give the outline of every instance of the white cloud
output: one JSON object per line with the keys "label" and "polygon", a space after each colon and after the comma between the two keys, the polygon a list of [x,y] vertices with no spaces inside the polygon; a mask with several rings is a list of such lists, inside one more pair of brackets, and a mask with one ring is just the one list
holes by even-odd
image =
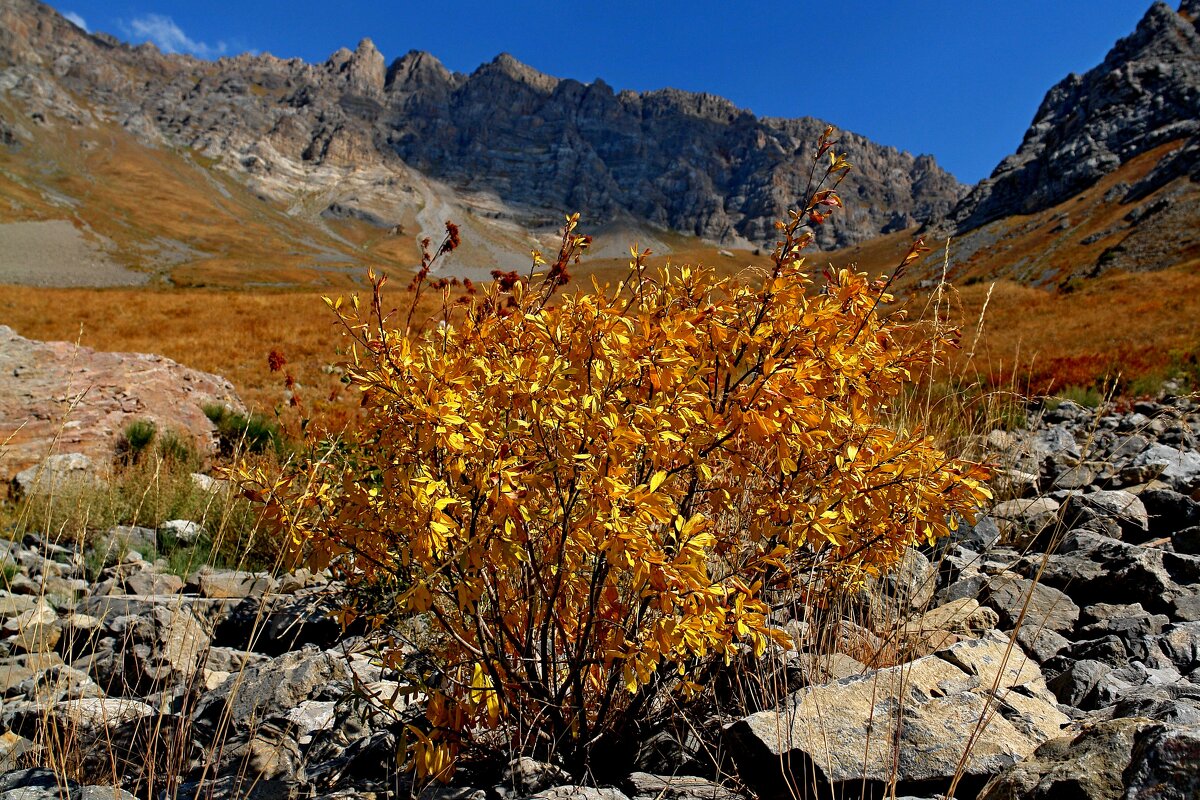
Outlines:
{"label": "white cloud", "polygon": [[122,25],[131,37],[154,43],[163,53],[186,53],[202,58],[212,58],[225,54],[227,47],[225,41],[219,41],[213,45],[191,39],[170,17],[151,13],[133,19],[127,24]]}
{"label": "white cloud", "polygon": [[67,11],[62,14],[64,18],[68,20],[84,31],[91,32],[84,18],[77,13],[72,11]]}

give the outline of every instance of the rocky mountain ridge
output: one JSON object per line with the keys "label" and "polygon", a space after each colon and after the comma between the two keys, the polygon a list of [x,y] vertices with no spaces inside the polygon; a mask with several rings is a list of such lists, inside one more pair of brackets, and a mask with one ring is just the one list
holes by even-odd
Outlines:
{"label": "rocky mountain ridge", "polygon": [[[212,62],[158,52],[152,45],[128,46],[105,34],[89,35],[36,0],[12,0],[0,8],[0,102],[0,134],[9,149],[48,135],[53,125],[84,126],[111,120],[149,146],[186,148],[203,155],[265,197],[287,204],[291,213],[366,221],[383,229],[398,225],[412,237],[434,233],[448,214],[491,232],[481,237],[499,245],[521,238],[518,228],[555,227],[563,211],[580,210],[595,224],[683,233],[738,247],[772,242],[772,224],[795,202],[807,181],[810,147],[826,123],[815,119],[759,118],[721,98],[669,89],[651,92],[615,91],[599,79],[589,84],[544,75],[504,53],[467,76],[449,71],[429,53],[412,52],[389,63],[369,39],[318,64],[248,53]],[[854,200],[846,214],[819,232],[823,245],[841,247],[948,213],[966,189],[927,156],[913,156],[845,132],[840,141],[856,168],[843,188]]]}
{"label": "rocky mountain ridge", "polygon": [[[1000,162],[991,175],[974,187],[946,217],[926,226],[927,238],[939,239],[953,234],[955,267],[949,276],[954,280],[1008,278],[1036,286],[1071,288],[1079,279],[1092,278],[1114,269],[1140,273],[1196,263],[1200,256],[1200,54],[1200,1],[1184,0],[1176,10],[1162,1],[1151,4],[1135,31],[1115,44],[1102,63],[1082,75],[1070,74],[1048,91],[1017,151]],[[924,276],[937,277],[943,259],[931,257],[924,263]]]}
{"label": "rocky mountain ridge", "polygon": [[1182,175],[1200,181],[1200,34],[1195,26],[1200,15],[1200,1],[1184,0],[1177,12],[1164,2],[1154,2],[1133,33],[1117,42],[1102,63],[1081,76],[1073,72],[1048,91],[1017,151],[999,164],[990,177],[977,184],[948,217],[961,233],[1000,218],[1044,210],[1082,191],[1133,158],[1169,142],[1186,140],[1182,154],[1166,161],[1129,195],[1142,195]]}

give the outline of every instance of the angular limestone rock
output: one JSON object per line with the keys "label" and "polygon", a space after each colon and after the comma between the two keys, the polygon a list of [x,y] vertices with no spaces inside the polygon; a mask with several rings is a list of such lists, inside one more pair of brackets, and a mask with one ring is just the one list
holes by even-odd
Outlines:
{"label": "angular limestone rock", "polygon": [[781,709],[757,713],[727,726],[725,734],[742,776],[761,792],[768,793],[788,782],[834,784],[850,781],[888,781],[895,775],[902,781],[944,780],[952,777],[970,744],[964,770],[968,776],[988,776],[1021,760],[1046,740],[1057,736],[1069,719],[1058,710],[1037,665],[999,634],[984,639],[962,642],[933,656],[829,684],[806,687],[792,694]]}

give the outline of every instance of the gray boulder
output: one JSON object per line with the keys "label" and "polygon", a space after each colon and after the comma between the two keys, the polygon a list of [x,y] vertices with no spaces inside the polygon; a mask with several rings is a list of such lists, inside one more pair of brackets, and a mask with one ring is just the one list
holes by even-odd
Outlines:
{"label": "gray boulder", "polygon": [[987,783],[979,796],[979,800],[1058,800],[1069,797],[1091,800],[1124,800],[1126,785],[1123,773],[1133,759],[1134,750],[1145,735],[1158,724],[1144,719],[1120,719],[1099,723],[1071,736],[1052,739],[1038,747],[1029,758],[1006,769]]}
{"label": "gray boulder", "polygon": [[505,770],[503,778],[504,784],[522,795],[537,793],[559,785],[570,784],[570,776],[557,766],[528,757],[522,756],[512,761]]}
{"label": "gray boulder", "polygon": [[926,556],[914,548],[908,548],[893,571],[882,578],[880,588],[905,611],[927,608],[936,590],[937,572]]}
{"label": "gray boulder", "polygon": [[1098,604],[1086,607],[1083,614],[1084,625],[1077,629],[1078,639],[1095,639],[1108,636],[1116,636],[1122,643],[1129,656],[1144,661],[1149,657],[1153,640],[1170,621],[1168,616],[1163,614],[1149,614],[1139,604],[1115,605]]}
{"label": "gray boulder", "polygon": [[1173,682],[1157,684],[1150,683],[1129,689],[1117,702],[1091,717],[1098,719],[1105,718],[1111,719],[1140,717],[1162,722],[1183,725],[1200,725],[1200,687],[1184,680],[1177,680]]}
{"label": "gray boulder", "polygon": [[1173,621],[1182,622],[1200,621],[1200,594],[1196,593],[1195,587],[1191,587],[1188,591],[1173,598],[1168,614]]}
{"label": "gray boulder", "polygon": [[229,492],[231,484],[228,480],[213,477],[209,475],[201,473],[192,473],[190,477],[194,486],[202,492],[209,494],[221,494]]}
{"label": "gray boulder", "polygon": [[1057,632],[1041,627],[1023,624],[1017,632],[1017,640],[1029,655],[1035,660],[1042,664],[1049,660],[1070,644],[1068,640]]}
{"label": "gray boulder", "polygon": [[227,618],[218,625],[214,633],[216,644],[277,656],[306,645],[314,645],[321,649],[331,648],[346,635],[356,635],[364,629],[356,623],[346,629],[331,615],[338,600],[328,592],[306,590],[299,594],[243,598],[231,611]]}
{"label": "gray boulder", "polygon": [[40,464],[21,471],[12,480],[12,492],[17,497],[61,492],[79,486],[93,485],[101,480],[103,471],[101,465],[88,456],[80,453],[67,453],[49,456]]}
{"label": "gray boulder", "polygon": [[1165,631],[1157,638],[1158,645],[1167,658],[1181,673],[1186,674],[1200,667],[1200,622],[1186,622],[1173,625]]}
{"label": "gray boulder", "polygon": [[990,511],[990,515],[997,523],[1002,534],[1012,538],[1023,539],[1030,537],[1046,538],[1048,533],[1054,530],[1058,523],[1059,501],[1049,497],[1036,497],[1038,498],[1006,500],[996,504]]}
{"label": "gray boulder", "polygon": [[1131,764],[1123,774],[1126,785],[1125,798],[1200,798],[1200,726],[1179,727],[1160,725],[1146,732],[1137,743],[1131,755]]}
{"label": "gray boulder", "polygon": [[1047,557],[1044,571],[1041,557],[1026,559],[1017,568],[1026,575],[1034,575],[1040,571],[1042,583],[1069,592],[1073,600],[1086,604],[1099,603],[1139,603],[1150,613],[1170,613],[1175,598],[1192,592],[1184,587],[1200,581],[1200,557],[1137,545],[1085,530],[1075,530],[1066,533],[1058,550]]}
{"label": "gray boulder", "polygon": [[307,700],[323,699],[332,682],[350,682],[351,674],[344,658],[336,654],[305,648],[247,668],[239,675],[233,675],[216,689],[205,694],[197,703],[193,718],[215,723],[224,715],[237,726],[249,726],[256,720],[285,715]]}
{"label": "gray boulder", "polygon": [[124,579],[122,588],[125,593],[135,595],[153,595],[160,596],[177,594],[183,590],[184,584],[183,580],[176,575],[150,568],[134,572]]}
{"label": "gray boulder", "polygon": [[110,695],[135,696],[188,684],[199,668],[200,660],[210,641],[211,631],[194,613],[188,605],[152,605],[144,614],[133,616],[116,616],[106,622],[106,637],[97,637],[86,645],[87,656],[76,663],[86,665],[93,679]]}
{"label": "gray boulder", "polygon": [[39,678],[44,672],[63,665],[63,659],[56,653],[26,653],[0,658],[0,698],[23,693],[22,684],[28,680]]}
{"label": "gray boulder", "polygon": [[1097,707],[1099,703],[1092,699],[1102,680],[1113,671],[1113,667],[1100,661],[1087,659],[1073,661],[1062,673],[1048,681],[1048,686],[1061,703],[1076,708],[1088,709]]}
{"label": "gray boulder", "polygon": [[73,797],[80,787],[77,782],[57,775],[50,769],[40,768],[14,770],[0,775],[0,800],[60,800]]}
{"label": "gray boulder", "polygon": [[995,520],[990,516],[981,516],[973,526],[962,523],[959,529],[952,536],[952,541],[965,547],[977,553],[985,553],[995,546],[1000,540],[1001,532]]}
{"label": "gray boulder", "polygon": [[1003,574],[990,579],[985,587],[984,602],[999,613],[1001,623],[1007,627],[1016,627],[1019,619],[1023,626],[1046,629],[1061,633],[1071,631],[1079,619],[1080,609],[1066,593],[1043,584],[1011,574]]}
{"label": "gray boulder", "polygon": [[1168,483],[1178,492],[1189,494],[1200,485],[1200,454],[1192,451],[1184,451],[1165,444],[1156,443],[1151,445],[1139,454],[1132,462],[1134,466],[1149,468],[1159,479]]}
{"label": "gray boulder", "polygon": [[1148,513],[1142,501],[1137,495],[1121,490],[1102,490],[1084,494],[1073,494],[1068,500],[1065,512],[1065,521],[1070,527],[1083,509],[1089,509],[1101,516],[1117,521],[1123,532],[1136,536],[1144,534],[1149,530]]}
{"label": "gray boulder", "polygon": [[741,800],[741,795],[732,789],[701,777],[682,775],[655,775],[642,772],[634,772],[626,779],[625,788],[631,800]]}
{"label": "gray boulder", "polygon": [[0,623],[3,623],[41,605],[44,601],[38,597],[30,595],[15,595],[0,591]]}
{"label": "gray boulder", "polygon": [[1200,505],[1189,497],[1172,490],[1163,488],[1153,488],[1141,492],[1139,496],[1148,513],[1151,534],[1157,536],[1170,536],[1190,527],[1200,525]]}
{"label": "gray boulder", "polygon": [[1070,428],[1064,424],[1055,424],[1036,431],[1029,445],[1031,452],[1039,462],[1049,460],[1066,464],[1078,461],[1082,454],[1078,443]]}
{"label": "gray boulder", "polygon": [[237,599],[267,594],[275,591],[278,587],[278,581],[268,574],[236,570],[214,570],[206,568],[200,570],[191,582],[195,585],[200,595],[207,598],[222,598]]}
{"label": "gray boulder", "polygon": [[183,544],[192,544],[204,537],[206,532],[201,525],[191,520],[176,519],[164,522],[157,529],[158,538],[168,537],[175,542]]}
{"label": "gray boulder", "polygon": [[592,787],[569,785],[560,785],[529,795],[527,800],[630,800],[627,796],[618,789],[610,787]]}
{"label": "gray boulder", "polygon": [[50,710],[51,716],[58,719],[65,727],[109,727],[155,714],[152,707],[140,701],[127,698],[82,698],[58,703]]}
{"label": "gray boulder", "polygon": [[152,550],[157,549],[156,530],[140,526],[118,525],[107,530],[102,538],[94,544],[94,548],[104,552],[117,551],[130,548]]}

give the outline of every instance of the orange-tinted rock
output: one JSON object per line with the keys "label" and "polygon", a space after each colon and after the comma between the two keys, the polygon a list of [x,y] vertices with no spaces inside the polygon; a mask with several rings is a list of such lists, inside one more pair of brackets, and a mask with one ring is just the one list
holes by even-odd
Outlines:
{"label": "orange-tinted rock", "polygon": [[25,339],[6,326],[0,326],[0,442],[7,442],[0,455],[0,477],[7,479],[54,453],[82,453],[102,462],[110,460],[124,428],[134,420],[152,420],[160,430],[173,430],[191,437],[203,453],[212,448],[214,430],[202,407],[211,403],[225,404],[240,412],[245,410],[232,385],[222,377],[183,366],[170,359],[150,354],[99,352],[67,342],[39,342]]}

